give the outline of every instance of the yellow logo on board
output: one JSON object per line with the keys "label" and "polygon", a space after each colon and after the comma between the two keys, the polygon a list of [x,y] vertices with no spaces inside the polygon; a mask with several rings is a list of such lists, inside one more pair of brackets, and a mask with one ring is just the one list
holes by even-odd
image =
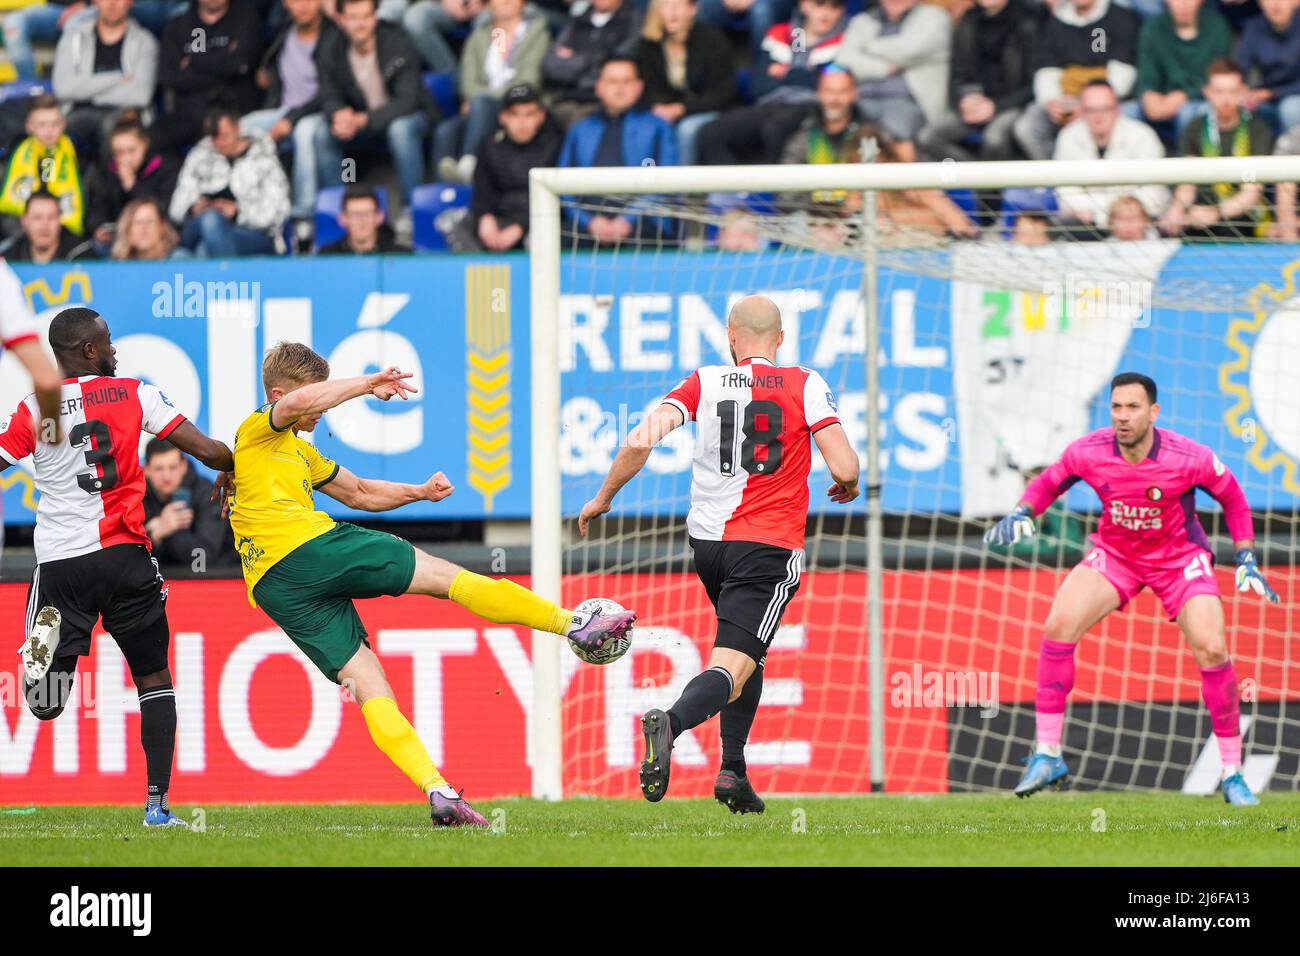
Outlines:
{"label": "yellow logo on board", "polygon": [[485,512],[493,511],[493,499],[510,485],[512,479],[511,432],[511,357],[510,266],[498,265],[467,265],[465,276],[466,295],[468,482],[483,496]]}
{"label": "yellow logo on board", "polygon": [[1234,357],[1219,368],[1219,384],[1224,393],[1236,399],[1224,416],[1231,433],[1249,444],[1248,460],[1262,475],[1278,471],[1285,489],[1300,496],[1300,415],[1296,414],[1295,368],[1300,367],[1300,289],[1296,280],[1300,272],[1300,259],[1282,269],[1282,283],[1276,287],[1263,283],[1248,295],[1250,318],[1235,318],[1228,326],[1226,342]]}

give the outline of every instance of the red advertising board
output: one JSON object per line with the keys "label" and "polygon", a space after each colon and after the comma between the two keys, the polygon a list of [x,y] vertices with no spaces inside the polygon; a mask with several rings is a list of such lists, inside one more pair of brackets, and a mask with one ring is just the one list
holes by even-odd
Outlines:
{"label": "red advertising board", "polygon": [[[317,674],[262,612],[249,607],[240,581],[178,581],[171,584],[172,665],[179,710],[174,802],[403,801],[417,798],[409,782],[373,747],[355,704]],[[1031,701],[1039,630],[1059,575],[1045,571],[894,573],[886,576],[886,773],[891,791],[938,791],[948,787],[948,704],[918,691],[932,675],[954,672],[982,675],[997,701]],[[452,603],[408,597],[365,601],[360,609],[403,709],[451,781],[479,799],[530,792],[527,725],[533,701],[527,630],[485,623]],[[756,779],[767,792],[845,793],[869,790],[865,576],[860,573],[809,573],[766,662],[764,697],[747,752]],[[689,573],[576,578],[566,585],[567,599],[605,594],[643,612],[631,654],[615,665],[597,669],[565,653],[565,792],[634,797],[640,745],[636,716],[650,706],[666,706],[706,660],[713,627],[704,591]],[[133,803],[142,800],[144,771],[136,694],[110,637],[100,634],[79,672],[76,706],[51,723],[38,722],[21,702],[18,655],[0,665],[0,804]],[[1086,641],[1079,653],[1078,700],[1197,700],[1197,671],[1175,627],[1162,622],[1148,594]],[[1238,671],[1265,701],[1300,694],[1300,666],[1285,657],[1293,612],[1234,594],[1228,598],[1228,619]],[[709,793],[718,758],[717,722],[713,721],[677,743],[672,794],[686,796]],[[25,586],[0,585],[0,615],[17,647],[25,608]],[[1270,577],[1284,594],[1294,594],[1300,577],[1273,570]]]}

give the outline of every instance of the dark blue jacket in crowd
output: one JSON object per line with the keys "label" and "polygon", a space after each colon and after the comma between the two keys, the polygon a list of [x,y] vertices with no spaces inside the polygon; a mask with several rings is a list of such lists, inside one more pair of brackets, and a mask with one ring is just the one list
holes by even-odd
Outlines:
{"label": "dark blue jacket in crowd", "polygon": [[[672,126],[650,112],[634,110],[624,115],[621,141],[623,166],[639,166],[653,164],[659,166],[673,166],[679,163],[677,136]],[[569,129],[560,154],[559,167],[594,167],[600,144],[610,120],[603,112],[597,112],[573,124]],[[587,230],[593,211],[570,207],[570,213],[583,231]],[[637,213],[639,207],[650,202],[654,197],[641,196],[622,208],[620,214],[631,217]]]}
{"label": "dark blue jacket in crowd", "polygon": [[[1278,34],[1264,16],[1258,16],[1247,23],[1243,30],[1238,49],[1237,58],[1251,86],[1272,90],[1274,101],[1300,92],[1300,12],[1294,15],[1285,34]],[[1251,76],[1254,69],[1259,71],[1258,79]]]}

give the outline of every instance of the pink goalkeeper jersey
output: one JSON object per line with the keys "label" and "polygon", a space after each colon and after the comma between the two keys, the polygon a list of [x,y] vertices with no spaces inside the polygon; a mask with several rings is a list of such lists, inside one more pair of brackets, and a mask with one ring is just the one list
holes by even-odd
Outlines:
{"label": "pink goalkeeper jersey", "polygon": [[1221,504],[1228,529],[1234,541],[1253,538],[1253,524],[1248,503],[1235,477],[1209,448],[1172,431],[1154,427],[1154,440],[1146,459],[1136,465],[1124,460],[1112,428],[1105,427],[1071,443],[1059,460],[1029,484],[1023,499],[1037,515],[1080,479],[1092,487],[1102,501],[1103,513],[1092,543],[1117,556],[1163,569],[1183,565],[1200,550],[1210,551],[1209,540],[1195,513],[1195,491],[1201,487]]}

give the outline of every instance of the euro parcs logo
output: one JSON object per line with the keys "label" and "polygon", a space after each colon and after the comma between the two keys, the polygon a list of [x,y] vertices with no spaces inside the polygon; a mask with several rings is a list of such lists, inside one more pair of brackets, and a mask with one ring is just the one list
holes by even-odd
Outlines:
{"label": "euro parcs logo", "polygon": [[1231,357],[1220,369],[1219,382],[1223,393],[1234,401],[1225,415],[1231,433],[1248,445],[1247,459],[1262,475],[1277,473],[1287,491],[1300,496],[1300,393],[1295,386],[1300,360],[1300,259],[1284,267],[1280,286],[1259,285],[1248,296],[1248,316],[1234,318],[1228,328],[1226,340]]}

